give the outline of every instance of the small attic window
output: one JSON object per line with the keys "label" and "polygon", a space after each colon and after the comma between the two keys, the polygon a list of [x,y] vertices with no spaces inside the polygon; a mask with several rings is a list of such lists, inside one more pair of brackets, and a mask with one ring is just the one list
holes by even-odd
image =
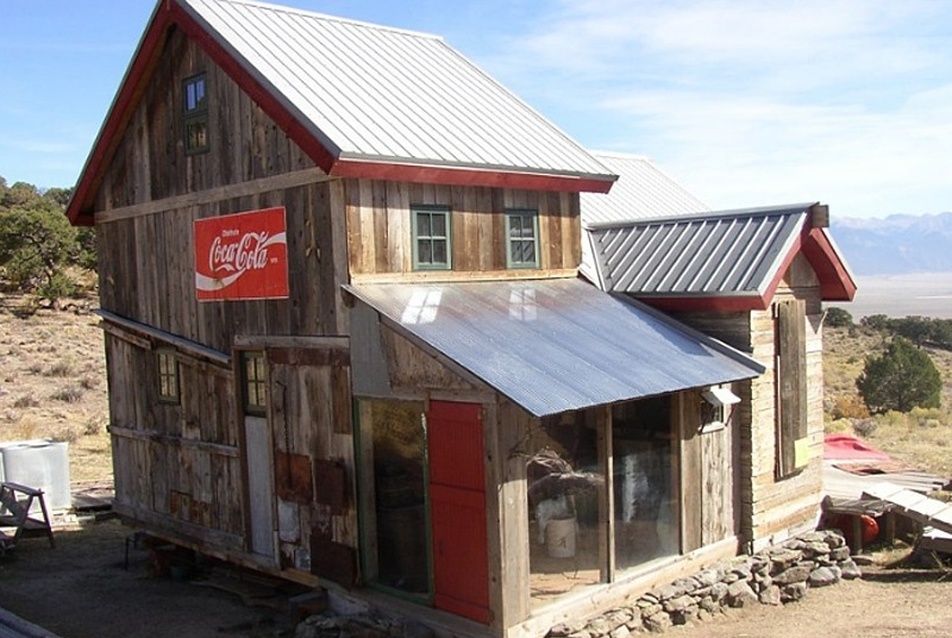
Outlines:
{"label": "small attic window", "polygon": [[729,389],[722,386],[712,386],[701,393],[702,400],[701,407],[701,422],[700,433],[707,433],[714,432],[725,429],[730,418],[730,407],[740,402],[740,398]]}
{"label": "small attic window", "polygon": [[200,74],[186,79],[183,83],[183,104],[185,131],[185,154],[193,154],[205,152],[209,150],[208,127],[208,106],[205,74]]}

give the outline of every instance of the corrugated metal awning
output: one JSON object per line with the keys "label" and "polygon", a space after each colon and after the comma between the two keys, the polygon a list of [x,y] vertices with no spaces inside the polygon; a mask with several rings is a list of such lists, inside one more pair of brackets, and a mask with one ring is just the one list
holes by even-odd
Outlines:
{"label": "corrugated metal awning", "polygon": [[536,416],[547,415],[754,377],[765,371],[761,364],[724,344],[691,329],[638,302],[615,298],[578,279],[466,283],[352,285],[346,289],[390,320],[398,328],[435,349]]}

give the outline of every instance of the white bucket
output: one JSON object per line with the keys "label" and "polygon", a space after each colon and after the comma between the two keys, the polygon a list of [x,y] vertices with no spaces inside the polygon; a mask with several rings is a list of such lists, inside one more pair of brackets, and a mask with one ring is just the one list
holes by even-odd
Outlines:
{"label": "white bucket", "polygon": [[576,546],[577,524],[576,517],[564,519],[552,519],[547,522],[545,531],[546,545],[546,551],[548,556],[556,558],[569,558],[575,556]]}

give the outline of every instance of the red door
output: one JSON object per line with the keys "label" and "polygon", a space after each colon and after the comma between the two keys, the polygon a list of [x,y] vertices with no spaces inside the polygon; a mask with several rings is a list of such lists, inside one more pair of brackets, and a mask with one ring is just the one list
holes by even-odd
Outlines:
{"label": "red door", "polygon": [[482,410],[479,404],[432,401],[429,408],[427,433],[429,464],[429,487],[433,542],[435,607],[485,623],[490,622],[488,563]]}

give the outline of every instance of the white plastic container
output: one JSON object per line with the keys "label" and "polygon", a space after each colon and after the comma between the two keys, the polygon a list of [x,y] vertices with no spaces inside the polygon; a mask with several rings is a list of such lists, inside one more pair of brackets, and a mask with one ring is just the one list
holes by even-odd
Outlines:
{"label": "white plastic container", "polygon": [[45,503],[51,512],[70,508],[72,504],[68,458],[68,443],[48,440],[30,440],[26,441],[0,443],[0,479],[43,490]]}
{"label": "white plastic container", "polygon": [[548,522],[545,529],[546,549],[548,556],[555,558],[570,558],[575,556],[576,549],[577,519],[573,517],[565,519],[553,519]]}

